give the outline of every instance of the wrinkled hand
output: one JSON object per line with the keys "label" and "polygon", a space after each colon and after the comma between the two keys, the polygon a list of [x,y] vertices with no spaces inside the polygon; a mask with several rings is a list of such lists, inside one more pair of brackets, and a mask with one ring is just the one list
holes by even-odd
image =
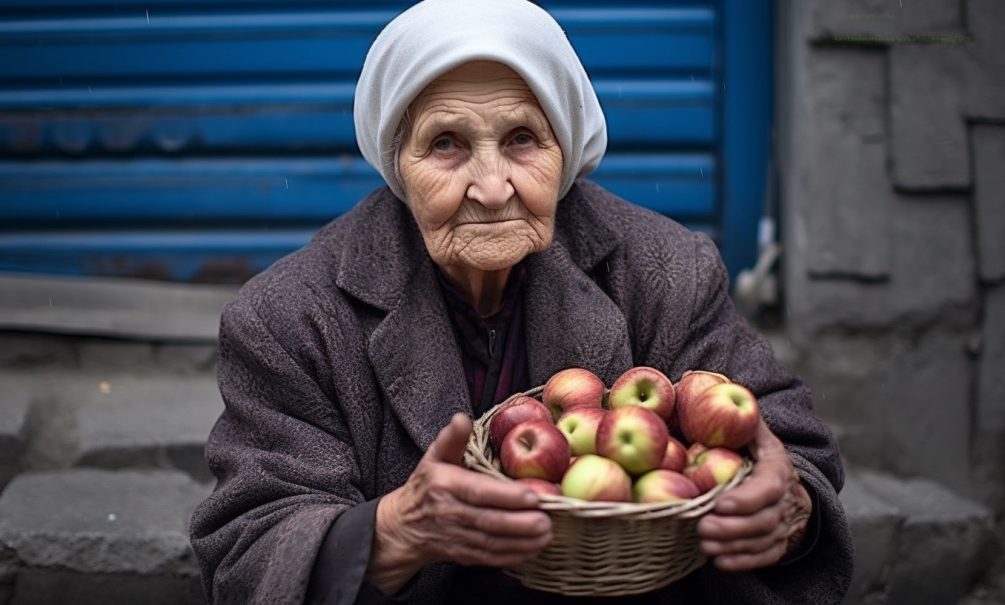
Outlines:
{"label": "wrinkled hand", "polygon": [[551,541],[551,521],[546,514],[537,509],[538,495],[524,486],[465,469],[459,465],[472,427],[469,417],[456,413],[451,421],[439,434],[404,485],[383,497],[378,504],[375,536],[369,571],[371,580],[386,593],[394,592],[425,564],[441,561],[496,567],[515,567],[542,550]]}
{"label": "wrinkled hand", "polygon": [[715,567],[725,571],[748,571],[774,564],[798,545],[805,531],[812,507],[811,498],[803,486],[782,443],[761,419],[754,441],[750,445],[750,451],[755,463],[751,473],[745,481],[721,496],[714,509],[699,522],[698,532],[702,553],[713,558]]}

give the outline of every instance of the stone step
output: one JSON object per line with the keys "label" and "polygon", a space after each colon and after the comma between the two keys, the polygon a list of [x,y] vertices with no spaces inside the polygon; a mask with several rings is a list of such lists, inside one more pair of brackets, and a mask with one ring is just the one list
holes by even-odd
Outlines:
{"label": "stone step", "polygon": [[0,604],[29,605],[48,603],[196,604],[204,602],[196,563],[189,542],[187,526],[194,507],[207,496],[211,488],[178,471],[154,471],[77,469],[61,471],[31,472],[19,474],[0,495]]}
{"label": "stone step", "polygon": [[901,479],[870,471],[858,470],[849,473],[841,496],[855,540],[856,558],[852,587],[844,603],[870,605],[942,605],[961,602],[987,570],[995,541],[993,513],[984,506],[963,498],[937,483],[921,479]]}
{"label": "stone step", "polygon": [[230,285],[186,284],[141,279],[68,276],[0,272],[0,329],[79,335],[96,335],[161,342],[215,342],[221,309],[233,297],[238,287]]}
{"label": "stone step", "polygon": [[21,470],[22,462],[27,445],[28,431],[28,418],[32,397],[32,391],[27,383],[8,384],[0,382],[4,386],[0,390],[0,490],[17,473]]}
{"label": "stone step", "polygon": [[117,372],[47,371],[0,374],[0,384],[5,385],[0,400],[4,408],[17,412],[0,422],[0,469],[6,466],[28,470],[69,468],[77,466],[111,468],[171,468],[185,471],[197,479],[207,481],[211,478],[203,453],[206,438],[223,407],[214,375],[210,373],[179,375],[163,373],[143,374]]}

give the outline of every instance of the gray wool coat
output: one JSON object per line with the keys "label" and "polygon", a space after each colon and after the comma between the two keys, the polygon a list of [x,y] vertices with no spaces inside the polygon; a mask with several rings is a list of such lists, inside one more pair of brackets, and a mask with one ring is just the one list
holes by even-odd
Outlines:
{"label": "gray wool coat", "polygon": [[[309,244],[249,281],[222,313],[217,376],[226,407],[210,435],[205,455],[219,482],[211,496],[198,507],[191,521],[191,536],[209,599],[216,603],[302,603],[314,559],[330,525],[341,512],[400,487],[453,412],[472,412],[461,359],[430,257],[407,207],[384,187],[359,203],[353,210],[324,227]],[[676,382],[685,370],[699,368],[722,372],[758,395],[765,421],[787,446],[799,474],[815,499],[819,531],[811,550],[796,561],[754,573],[724,574],[707,565],[670,588],[675,603],[838,603],[848,587],[852,564],[852,544],[838,496],[844,477],[833,435],[812,412],[809,389],[778,365],[767,342],[738,318],[728,294],[726,273],[713,242],[668,219],[620,200],[589,181],[580,180],[558,204],[555,239],[546,251],[528,256],[525,298],[527,363],[531,384],[543,384],[552,373],[570,366],[590,368],[609,384],[631,365],[657,366]],[[422,570],[410,593],[416,603],[442,603],[454,567],[441,563]]]}

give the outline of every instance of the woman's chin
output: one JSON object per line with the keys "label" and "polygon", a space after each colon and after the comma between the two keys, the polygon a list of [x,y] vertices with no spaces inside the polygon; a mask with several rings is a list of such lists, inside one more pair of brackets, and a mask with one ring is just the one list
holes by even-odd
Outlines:
{"label": "woman's chin", "polygon": [[466,249],[459,259],[459,265],[469,269],[487,272],[509,269],[521,262],[526,256],[534,251],[531,247],[523,246],[518,249],[512,249],[500,250],[495,247],[488,247],[484,249]]}

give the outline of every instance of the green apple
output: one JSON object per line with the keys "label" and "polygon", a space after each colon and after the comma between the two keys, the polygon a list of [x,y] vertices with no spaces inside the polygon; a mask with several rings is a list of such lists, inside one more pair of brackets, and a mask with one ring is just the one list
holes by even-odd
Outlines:
{"label": "green apple", "polygon": [[654,412],[667,424],[672,420],[675,404],[675,394],[672,382],[659,370],[648,366],[637,366],[626,371],[615,381],[610,390],[609,397],[609,404],[612,409],[628,406],[641,406]]}
{"label": "green apple", "polygon": [[688,478],[681,473],[664,469],[657,469],[648,472],[637,479],[633,486],[633,501],[641,503],[682,502],[700,496],[699,488]]}
{"label": "green apple", "polygon": [[600,422],[607,413],[605,409],[598,407],[587,407],[583,406],[571,409],[565,412],[556,423],[556,427],[565,435],[569,442],[572,455],[576,456],[596,453],[596,433]]}
{"label": "green apple", "polygon": [[598,501],[631,502],[631,479],[622,467],[612,460],[593,454],[587,454],[578,457],[565,473],[561,482],[561,491],[563,495],[584,500]]}

